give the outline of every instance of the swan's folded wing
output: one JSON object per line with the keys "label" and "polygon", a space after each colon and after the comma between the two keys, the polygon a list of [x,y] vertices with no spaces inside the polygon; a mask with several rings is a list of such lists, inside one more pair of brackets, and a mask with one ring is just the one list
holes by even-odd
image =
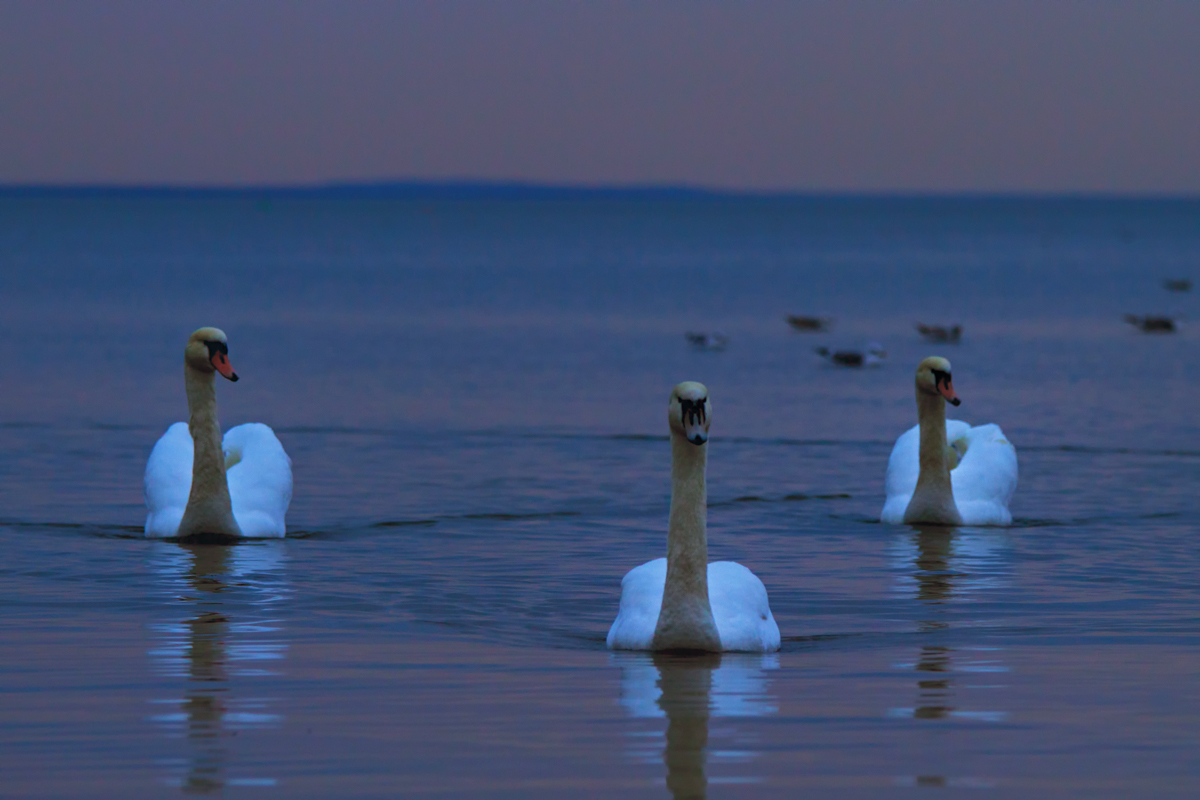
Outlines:
{"label": "swan's folded wing", "polygon": [[779,649],[781,640],[778,626],[770,610],[767,592],[763,583],[751,570],[735,561],[712,562],[708,566],[708,588],[710,604],[723,650],[745,652],[772,652]]}
{"label": "swan's folded wing", "polygon": [[1018,482],[1018,464],[1015,449],[996,424],[988,424],[972,428],[965,435],[968,448],[959,465],[951,474],[955,502],[966,524],[993,525],[1005,525],[1012,522],[1008,506]]}
{"label": "swan's folded wing", "polygon": [[[969,436],[971,432],[978,429],[972,428],[970,424],[961,420],[947,419],[946,424],[947,440],[951,443],[960,437]],[[990,426],[980,426],[984,428]]]}
{"label": "swan's folded wing", "polygon": [[227,478],[233,512],[244,537],[282,537],[286,534],[285,517],[292,494],[291,461],[271,428],[261,423],[249,423],[232,428],[222,437],[227,467]]}
{"label": "swan's folded wing", "polygon": [[634,568],[627,573],[622,580],[622,589],[618,616],[610,628],[606,642],[609,649],[645,650],[650,648],[660,614],[665,583],[667,562],[665,558],[659,558]]}
{"label": "swan's folded wing", "polygon": [[885,490],[888,497],[895,495],[911,495],[915,489],[919,473],[919,426],[914,426],[898,438],[889,457],[885,485]]}
{"label": "swan's folded wing", "polygon": [[889,458],[885,482],[885,505],[881,513],[881,521],[888,523],[898,523],[903,521],[903,517],[916,486],[919,474],[919,425],[908,430],[897,439]]}
{"label": "swan's folded wing", "polygon": [[171,425],[155,445],[149,458],[144,475],[144,492],[148,513],[145,528],[146,536],[165,537],[175,536],[186,507],[191,487],[193,455],[193,443],[186,423],[178,422]]}

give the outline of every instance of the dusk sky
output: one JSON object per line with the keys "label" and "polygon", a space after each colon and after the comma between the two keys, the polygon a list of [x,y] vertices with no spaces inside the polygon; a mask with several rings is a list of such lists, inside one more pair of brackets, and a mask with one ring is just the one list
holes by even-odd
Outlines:
{"label": "dusk sky", "polygon": [[346,0],[219,2],[10,0],[0,5],[0,184],[92,183],[226,185],[405,180],[508,180],[579,184],[682,184],[719,188],[812,191],[1042,191],[1200,193],[1200,2],[1136,0],[963,0],[675,2],[441,0],[405,3]]}

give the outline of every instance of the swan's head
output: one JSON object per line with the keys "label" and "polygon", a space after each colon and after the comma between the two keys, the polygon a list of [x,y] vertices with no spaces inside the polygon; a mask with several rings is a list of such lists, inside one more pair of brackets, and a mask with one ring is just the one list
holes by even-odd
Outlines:
{"label": "swan's head", "polygon": [[197,330],[190,336],[185,352],[185,362],[192,368],[200,372],[210,374],[215,371],[231,381],[237,381],[238,377],[228,360],[227,335],[218,328],[204,327]]}
{"label": "swan's head", "polygon": [[702,384],[688,381],[679,384],[673,389],[669,403],[669,423],[673,432],[681,433],[691,444],[702,445],[707,441],[711,419],[711,404],[709,400],[707,388]]}
{"label": "swan's head", "polygon": [[953,388],[951,366],[949,361],[940,357],[928,357],[919,364],[916,374],[916,387],[918,392],[930,395],[939,395],[954,406],[960,405],[961,401],[957,396]]}

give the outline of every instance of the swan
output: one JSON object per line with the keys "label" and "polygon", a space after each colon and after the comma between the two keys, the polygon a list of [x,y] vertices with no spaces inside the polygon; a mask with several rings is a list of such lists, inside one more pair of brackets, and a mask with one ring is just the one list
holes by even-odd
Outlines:
{"label": "swan", "polygon": [[706,486],[707,440],[713,411],[705,385],[686,381],[673,388],[668,409],[672,451],[672,491],[667,540],[667,557],[655,559],[629,571],[623,578],[619,612],[608,633],[606,642],[609,649],[773,652],[780,648],[780,632],[769,607],[767,592],[761,580],[745,567],[730,561],[707,563],[706,514]]}
{"label": "swan", "polygon": [[962,421],[945,419],[945,405],[948,401],[957,407],[961,402],[953,390],[950,361],[939,357],[929,357],[919,364],[915,379],[919,424],[899,437],[889,459],[886,478],[886,500],[880,519],[886,523],[924,523],[954,525],[1009,525],[1012,519],[1008,504],[1019,480],[1016,450],[996,424],[973,427]]}
{"label": "swan", "polygon": [[185,349],[185,382],[189,411],[189,423],[174,422],[154,446],[145,471],[144,486],[148,514],[145,526],[146,537],[181,537],[199,534],[216,534],[249,537],[283,537],[286,531],[284,518],[292,495],[291,461],[270,427],[259,423],[242,424],[231,429],[222,437],[216,411],[214,376],[217,372],[232,382],[239,379],[229,363],[226,333],[216,328],[204,327],[191,334]]}

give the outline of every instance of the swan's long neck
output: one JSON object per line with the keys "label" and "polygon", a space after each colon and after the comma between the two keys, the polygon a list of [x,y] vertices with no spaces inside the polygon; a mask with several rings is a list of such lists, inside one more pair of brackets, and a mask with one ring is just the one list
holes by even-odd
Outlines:
{"label": "swan's long neck", "polygon": [[182,536],[203,533],[242,535],[233,514],[226,476],[225,460],[222,447],[222,436],[217,415],[214,380],[214,373],[203,373],[185,364],[185,381],[189,410],[189,429],[194,443],[191,488],[186,509],[180,524],[178,535]]}
{"label": "swan's long neck", "polygon": [[706,500],[705,476],[708,444],[693,445],[682,434],[672,431],[672,496],[668,529],[667,571],[661,608],[652,644],[655,650],[695,650],[720,651],[720,640],[709,603],[707,577]]}
{"label": "swan's long neck", "polygon": [[904,522],[924,522],[938,524],[961,524],[962,520],[954,501],[948,454],[949,447],[946,434],[945,401],[941,396],[928,394],[918,389],[917,394],[920,434],[919,457],[919,475],[916,488],[904,515]]}

